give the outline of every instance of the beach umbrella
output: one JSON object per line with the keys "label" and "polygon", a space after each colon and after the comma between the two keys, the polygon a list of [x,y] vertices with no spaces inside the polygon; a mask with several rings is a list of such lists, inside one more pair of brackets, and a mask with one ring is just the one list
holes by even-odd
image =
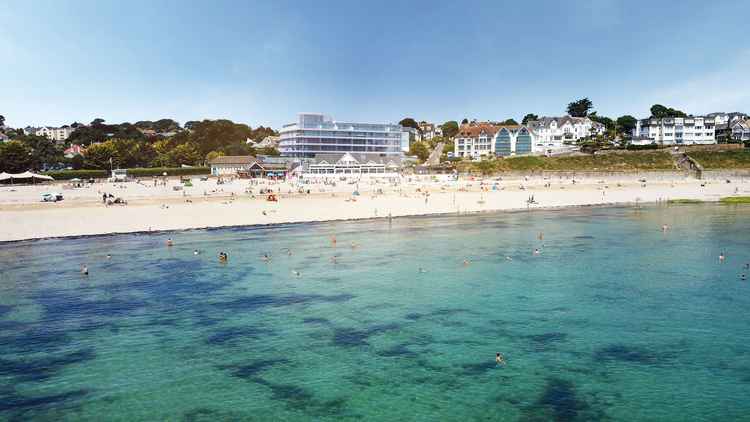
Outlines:
{"label": "beach umbrella", "polygon": [[82,180],[79,178],[74,178],[70,179],[70,182],[79,182]]}

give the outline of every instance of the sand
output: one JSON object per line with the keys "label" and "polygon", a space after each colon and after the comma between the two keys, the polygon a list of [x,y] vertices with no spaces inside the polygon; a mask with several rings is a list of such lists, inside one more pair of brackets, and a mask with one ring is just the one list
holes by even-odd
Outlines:
{"label": "sand", "polygon": [[[0,187],[0,241],[137,232],[352,219],[379,218],[448,213],[466,213],[579,206],[649,203],[674,199],[692,199],[714,202],[725,196],[750,194],[750,179],[737,179],[727,184],[725,180],[696,180],[677,173],[665,173],[659,176],[650,176],[644,186],[637,175],[625,174],[572,180],[568,178],[521,177],[499,180],[495,178],[450,180],[447,176],[438,180],[428,177],[404,178],[397,183],[361,181],[357,183],[336,182],[336,186],[319,184],[269,183],[238,179],[218,186],[214,178],[202,182],[194,177],[194,186],[177,191],[173,187],[181,184],[177,179],[168,180],[166,186],[153,187],[153,182],[116,184],[101,183],[74,189],[65,184]],[[127,199],[128,206],[102,205],[102,191]],[[66,200],[56,203],[40,203],[40,195],[44,192],[61,192]],[[280,191],[278,202],[270,202],[258,192],[261,187]],[[533,195],[535,203],[526,202]],[[356,189],[361,195],[352,196]]]}

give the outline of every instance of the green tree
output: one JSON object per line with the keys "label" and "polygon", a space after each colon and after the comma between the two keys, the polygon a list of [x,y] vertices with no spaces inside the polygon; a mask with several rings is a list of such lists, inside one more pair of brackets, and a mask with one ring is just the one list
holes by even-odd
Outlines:
{"label": "green tree", "polygon": [[621,134],[630,135],[635,128],[638,120],[634,117],[629,115],[625,115],[620,117],[616,121],[617,131]]}
{"label": "green tree", "polygon": [[187,143],[176,146],[169,154],[171,163],[176,166],[185,165],[195,165],[200,163],[202,156],[197,145],[191,143]]}
{"label": "green tree", "polygon": [[687,117],[687,114],[679,110],[674,109],[666,107],[660,104],[654,104],[650,109],[652,119],[653,118],[666,118],[683,117]]}
{"label": "green tree", "polygon": [[462,126],[464,124],[468,124],[469,122],[470,121],[466,118],[464,118],[461,122]]}
{"label": "green tree", "polygon": [[[113,143],[109,142],[104,142],[91,145],[84,151],[84,167],[90,169],[94,169],[109,170],[111,165],[117,168],[119,164],[116,161],[116,157],[117,151]],[[112,160],[112,164],[110,164],[110,159]]]}
{"label": "green tree", "polygon": [[588,98],[584,98],[579,100],[569,103],[567,107],[567,112],[570,116],[577,117],[587,117],[588,113],[593,107],[593,103]]}
{"label": "green tree", "polygon": [[449,139],[453,138],[457,134],[459,130],[459,124],[455,121],[446,121],[441,127],[443,134],[444,138]]}
{"label": "green tree", "polygon": [[509,118],[499,124],[503,125],[518,125],[518,122],[511,118]]}
{"label": "green tree", "polygon": [[530,113],[523,117],[522,122],[523,125],[527,125],[530,121],[534,121],[539,119],[538,115]]}
{"label": "green tree", "polygon": [[0,126],[4,126],[5,121],[5,117],[2,115],[0,115]]}
{"label": "green tree", "polygon": [[219,151],[210,151],[206,156],[206,162],[210,162],[214,160],[214,159],[225,155],[223,152]]}
{"label": "green tree", "polygon": [[424,142],[414,142],[410,144],[409,155],[416,156],[422,161],[426,160],[429,156],[430,152],[427,146]]}
{"label": "green tree", "polygon": [[203,158],[208,152],[219,150],[229,145],[244,144],[247,139],[252,139],[252,130],[248,125],[235,123],[229,120],[220,119],[218,120],[204,120],[191,126],[191,132],[183,132],[175,136],[177,143],[189,142],[195,146]]}
{"label": "green tree", "polygon": [[54,141],[42,136],[26,135],[18,138],[31,152],[32,159],[31,163],[31,167],[35,169],[45,169],[50,166],[60,163],[64,161],[63,149]]}
{"label": "green tree", "polygon": [[75,154],[70,160],[70,166],[71,166],[73,170],[79,170],[83,168],[84,166],[84,157],[81,155]]}
{"label": "green tree", "polygon": [[0,171],[11,173],[18,173],[26,171],[30,169],[32,164],[32,150],[20,141],[7,141],[9,142],[0,143]]}
{"label": "green tree", "polygon": [[403,127],[409,127],[414,128],[418,130],[420,130],[418,123],[412,118],[411,117],[407,117],[403,119],[398,123]]}
{"label": "green tree", "polygon": [[599,123],[605,126],[605,129],[608,131],[615,130],[616,124],[614,120],[605,116],[600,116],[595,112],[588,114],[588,116],[591,120]]}

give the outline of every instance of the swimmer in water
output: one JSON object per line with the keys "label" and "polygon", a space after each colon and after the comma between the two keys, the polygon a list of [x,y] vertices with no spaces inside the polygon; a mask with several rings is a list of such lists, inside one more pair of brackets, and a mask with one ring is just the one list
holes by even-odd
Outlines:
{"label": "swimmer in water", "polygon": [[544,237],[543,232],[539,232],[538,236],[538,240],[543,240]]}
{"label": "swimmer in water", "polygon": [[223,251],[219,253],[218,256],[219,261],[223,263],[227,261],[228,259],[228,255]]}
{"label": "swimmer in water", "polygon": [[464,259],[463,261],[463,265],[466,266],[468,266],[470,263],[468,259]]}
{"label": "swimmer in water", "polygon": [[89,273],[88,267],[87,266],[82,264],[81,269],[81,274],[87,276]]}
{"label": "swimmer in water", "polygon": [[112,255],[111,257],[111,254],[107,254],[106,257],[106,259],[111,259]]}
{"label": "swimmer in water", "polygon": [[743,273],[741,276],[741,280],[744,281],[746,281],[747,280],[746,276],[747,275]]}
{"label": "swimmer in water", "polygon": [[666,232],[669,228],[669,226],[665,224],[663,224],[662,227],[662,232]]}
{"label": "swimmer in water", "polygon": [[168,238],[166,242],[166,246],[170,247],[173,246],[173,242],[171,238]]}
{"label": "swimmer in water", "polygon": [[746,263],[744,266],[744,269],[750,269],[750,263]]}
{"label": "swimmer in water", "polygon": [[351,247],[352,249],[356,249],[358,246],[358,244],[357,243],[352,241],[351,243]]}
{"label": "swimmer in water", "polygon": [[507,256],[504,258],[508,261],[512,261],[512,257],[508,256]]}
{"label": "swimmer in water", "polygon": [[540,251],[538,248],[534,250],[533,254],[536,255],[540,255]]}
{"label": "swimmer in water", "polygon": [[720,262],[724,262],[725,260],[725,256],[722,251],[719,256],[719,260]]}
{"label": "swimmer in water", "polygon": [[300,277],[301,275],[301,273],[299,271],[295,270],[294,269],[293,273],[296,277]]}
{"label": "swimmer in water", "polygon": [[331,241],[332,246],[335,247],[336,245],[337,239],[336,241],[336,236],[334,235],[332,235],[330,239]]}
{"label": "swimmer in water", "polygon": [[263,255],[262,259],[265,263],[266,262],[270,261],[270,258],[268,254],[267,253]]}
{"label": "swimmer in water", "polygon": [[199,255],[199,250],[195,249],[193,253],[195,254],[193,255]]}
{"label": "swimmer in water", "polygon": [[419,269],[419,273],[426,273],[427,271],[427,270],[421,267]]}
{"label": "swimmer in water", "polygon": [[506,363],[503,356],[502,357],[501,353],[497,352],[496,355],[496,364],[503,365],[507,364]]}

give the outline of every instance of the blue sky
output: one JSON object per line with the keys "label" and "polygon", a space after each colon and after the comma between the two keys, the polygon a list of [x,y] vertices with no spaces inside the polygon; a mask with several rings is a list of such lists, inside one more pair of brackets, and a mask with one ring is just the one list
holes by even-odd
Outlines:
{"label": "blue sky", "polygon": [[519,119],[526,113],[561,115],[569,101],[589,96],[599,114],[615,117],[624,114],[645,117],[651,104],[659,103],[695,114],[717,111],[750,111],[750,35],[747,22],[750,10],[746,1],[472,1],[220,1],[53,1],[9,0],[0,9],[0,112],[11,126],[89,122],[98,116],[112,122],[173,118],[181,122],[205,118],[227,118],[252,125],[279,125],[293,121],[299,111],[325,112],[340,121],[395,122],[406,116],[437,122],[467,118],[499,120],[511,117]]}

